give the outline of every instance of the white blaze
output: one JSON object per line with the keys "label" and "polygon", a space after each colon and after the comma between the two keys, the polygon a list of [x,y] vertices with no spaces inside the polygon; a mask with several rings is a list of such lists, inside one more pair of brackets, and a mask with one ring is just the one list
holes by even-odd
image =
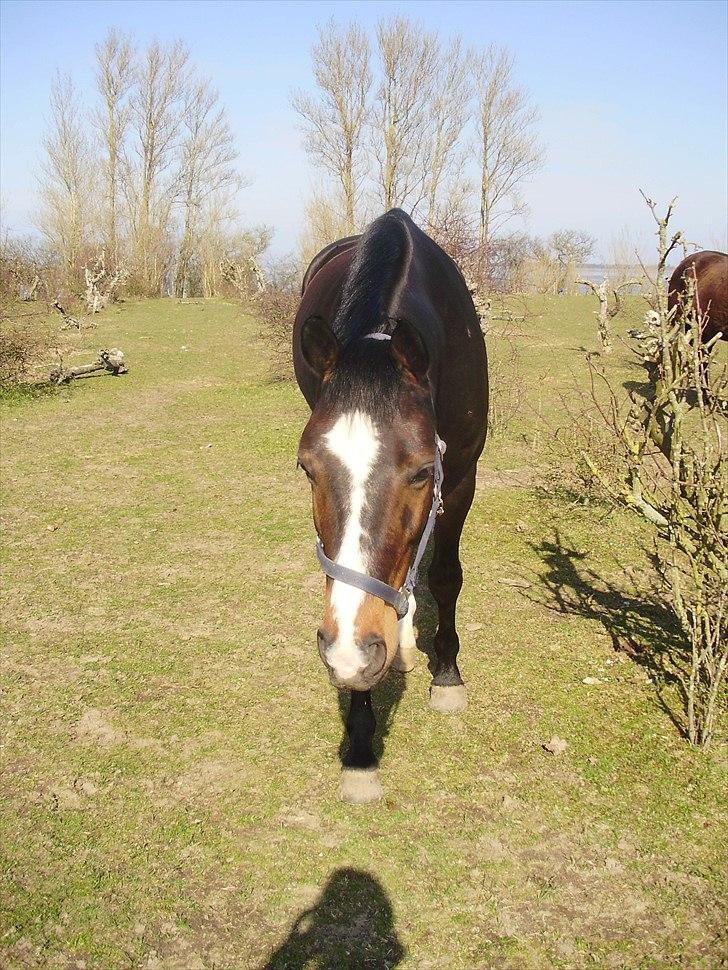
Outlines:
{"label": "white blaze", "polygon": [[[361,547],[365,536],[362,524],[362,517],[366,496],[365,488],[379,450],[379,437],[371,419],[364,412],[356,411],[341,416],[325,437],[328,449],[345,467],[350,477],[350,498],[348,518],[344,527],[341,544],[335,561],[342,566],[368,574],[368,566]],[[358,588],[333,580],[330,601],[338,629],[338,637],[328,654],[328,661],[341,678],[346,679],[354,676],[367,664],[356,645],[354,632],[355,620],[365,594]]]}

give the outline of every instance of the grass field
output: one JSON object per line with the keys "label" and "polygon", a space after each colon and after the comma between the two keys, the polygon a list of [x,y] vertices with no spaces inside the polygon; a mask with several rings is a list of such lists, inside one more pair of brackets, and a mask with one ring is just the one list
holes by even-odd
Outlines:
{"label": "grass field", "polygon": [[[307,411],[294,385],[272,381],[256,322],[230,303],[135,302],[109,310],[83,338],[86,348],[119,345],[129,357],[129,375],[91,379],[41,398],[13,398],[3,405],[3,615],[0,840],[0,966],[65,968],[438,968],[717,968],[725,957],[725,746],[705,755],[691,750],[676,729],[680,702],[662,661],[677,649],[674,628],[650,590],[647,536],[632,519],[535,483],[546,460],[546,424],[559,423],[559,398],[585,370],[580,348],[596,346],[588,298],[534,298],[515,338],[527,384],[522,415],[487,445],[463,545],[465,584],[458,609],[469,709],[451,717],[429,711],[427,657],[408,675],[394,674],[375,695],[384,802],[353,808],[336,799],[343,722],[314,645],[324,583],[315,563],[308,490],[293,457]],[[426,651],[433,633],[431,603],[420,593],[420,647]],[[640,379],[619,352],[608,366],[617,380]],[[560,755],[543,749],[554,734],[568,744]]]}

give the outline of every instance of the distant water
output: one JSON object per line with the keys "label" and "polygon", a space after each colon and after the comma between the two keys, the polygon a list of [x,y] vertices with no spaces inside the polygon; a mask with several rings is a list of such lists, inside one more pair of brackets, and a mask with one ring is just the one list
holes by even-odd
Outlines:
{"label": "distant water", "polygon": [[[587,279],[598,284],[602,282],[606,276],[612,285],[616,280],[626,276],[637,279],[644,275],[642,268],[638,264],[627,268],[608,264],[582,264],[577,270],[577,277]],[[656,267],[647,265],[646,270],[653,279]],[[668,267],[666,271],[666,277],[668,280],[674,267]],[[639,286],[630,287],[630,292],[639,292]],[[582,286],[578,288],[580,292],[588,292],[588,287]]]}

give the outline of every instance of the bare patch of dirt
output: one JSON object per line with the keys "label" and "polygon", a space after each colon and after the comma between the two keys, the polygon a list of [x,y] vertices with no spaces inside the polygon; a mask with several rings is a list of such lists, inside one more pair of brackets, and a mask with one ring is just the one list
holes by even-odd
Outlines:
{"label": "bare patch of dirt", "polygon": [[[706,882],[691,876],[689,888],[693,897],[703,900],[698,908],[691,906],[691,911],[703,914],[683,925],[657,906],[651,884],[656,877],[662,883],[671,879],[667,861],[654,859],[653,877],[642,878],[639,869],[640,858],[630,841],[621,838],[616,846],[606,833],[603,838],[598,831],[555,830],[545,826],[531,824],[539,833],[539,840],[532,845],[517,847],[506,838],[482,837],[474,847],[478,864],[472,872],[476,883],[483,883],[474,905],[500,897],[496,913],[496,928],[503,938],[518,939],[528,946],[546,947],[571,968],[594,966],[595,952],[604,949],[599,965],[624,970],[632,966],[633,952],[626,952],[635,940],[654,941],[655,952],[681,954],[676,966],[707,967],[708,955],[716,952],[717,930],[720,920]],[[493,880],[501,872],[513,889],[505,894]],[[589,940],[591,955],[578,946],[578,940]]]}
{"label": "bare patch of dirt", "polygon": [[95,709],[90,709],[72,726],[71,733],[76,740],[83,743],[89,743],[107,746],[124,743],[127,739],[126,734],[113,727],[102,711]]}
{"label": "bare patch of dirt", "polygon": [[165,754],[165,748],[157,739],[130,735],[127,731],[118,729],[103,711],[96,709],[88,709],[80,719],[71,726],[71,734],[77,742],[107,747],[124,744],[133,749],[140,750],[150,750],[161,754]]}
{"label": "bare patch of dirt", "polygon": [[206,759],[199,762],[177,778],[174,788],[175,793],[183,800],[195,800],[202,794],[212,797],[227,792],[241,789],[245,787],[245,775],[242,766],[230,761],[225,761],[214,759]]}

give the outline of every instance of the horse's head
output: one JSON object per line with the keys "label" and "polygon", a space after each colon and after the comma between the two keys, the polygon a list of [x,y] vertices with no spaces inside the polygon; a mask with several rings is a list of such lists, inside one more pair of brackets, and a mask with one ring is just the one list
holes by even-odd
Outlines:
{"label": "horse's head", "polygon": [[[406,321],[399,322],[390,339],[359,338],[342,347],[326,322],[314,316],[304,323],[301,333],[302,356],[321,382],[321,394],[300,440],[298,461],[311,483],[314,522],[326,555],[339,565],[379,580],[398,590],[402,586],[432,506],[435,453],[435,423],[427,374],[428,354],[418,331]],[[318,632],[319,651],[334,686],[367,691],[384,678],[398,650],[397,614],[393,607],[380,598],[337,579],[327,578],[323,621]]]}

